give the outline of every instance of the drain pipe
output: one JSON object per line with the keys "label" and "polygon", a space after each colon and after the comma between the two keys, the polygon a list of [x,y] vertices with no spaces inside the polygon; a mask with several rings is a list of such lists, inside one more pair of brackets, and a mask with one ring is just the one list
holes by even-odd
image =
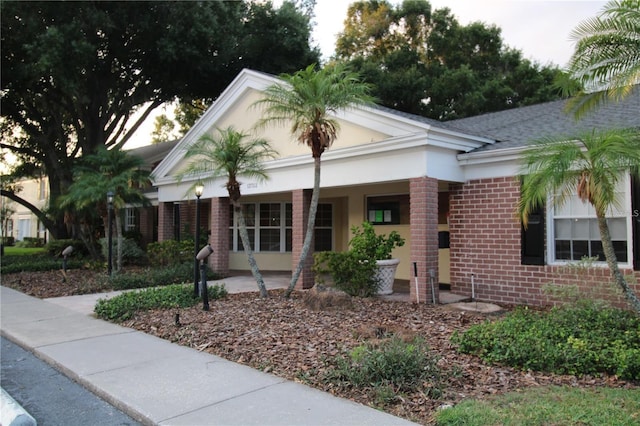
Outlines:
{"label": "drain pipe", "polygon": [[419,300],[419,294],[417,268],[417,262],[413,262],[414,275],[415,283],[416,299],[418,304],[420,303]]}
{"label": "drain pipe", "polygon": [[435,273],[434,269],[430,269],[430,280],[432,296],[432,302],[435,306],[436,304],[436,299],[434,281],[435,283]]}
{"label": "drain pipe", "polygon": [[471,276],[471,280],[472,294],[472,301],[475,300],[475,288],[474,275],[472,272]]}

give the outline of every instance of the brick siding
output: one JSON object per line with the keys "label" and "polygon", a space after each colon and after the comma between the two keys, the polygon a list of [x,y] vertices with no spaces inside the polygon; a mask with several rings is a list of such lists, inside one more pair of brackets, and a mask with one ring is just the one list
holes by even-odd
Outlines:
{"label": "brick siding", "polygon": [[[308,222],[309,208],[312,193],[311,190],[301,190],[292,190],[292,271],[296,270],[303,246]],[[313,259],[313,240],[301,273],[295,287],[297,290],[311,288],[314,284],[314,275],[312,271]]]}
{"label": "brick siding", "polygon": [[434,273],[434,287],[437,302],[438,298],[438,188],[438,183],[437,179],[422,177],[410,179],[410,215],[411,253],[411,272],[413,276],[413,263],[416,262],[418,277],[418,294],[413,283],[409,286],[411,300],[430,303],[432,299],[430,272]]}
{"label": "brick siding", "polygon": [[[521,227],[515,213],[520,191],[518,182],[512,176],[488,179],[473,180],[466,183],[450,185],[450,225],[451,289],[454,293],[472,295],[471,280],[473,275],[476,299],[504,304],[548,305],[558,303],[561,299],[553,297],[543,290],[546,284],[552,283],[559,286],[578,286],[581,294],[611,301],[620,307],[626,305],[611,277],[609,269],[605,267],[578,268],[562,265],[550,265],[538,266],[521,264]],[[636,292],[640,292],[640,285],[630,283]],[[635,271],[635,282],[640,281],[640,272]],[[622,270],[625,275],[633,274],[632,270]]]}

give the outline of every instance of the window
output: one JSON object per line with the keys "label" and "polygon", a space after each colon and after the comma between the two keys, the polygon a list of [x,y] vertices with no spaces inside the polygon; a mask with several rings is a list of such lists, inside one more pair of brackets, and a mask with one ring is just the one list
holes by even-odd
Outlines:
{"label": "window", "polygon": [[[243,211],[252,249],[257,252],[292,252],[292,203],[281,203],[269,203],[243,204]],[[331,250],[333,231],[332,208],[332,204],[319,204],[316,218],[315,241],[315,250]],[[232,209],[230,216],[229,231],[229,243],[232,251],[244,251],[241,239],[237,220]]]}
{"label": "window", "polygon": [[379,196],[367,197],[367,207],[366,220],[374,225],[393,224],[409,224],[410,207],[409,194],[401,195]]}
{"label": "window", "polygon": [[[592,257],[601,262],[605,261],[598,224],[594,209],[590,204],[582,202],[575,193],[559,208],[552,208],[549,217],[553,217],[552,244],[554,260],[559,261],[577,261],[585,257]],[[618,188],[617,195],[620,205],[611,208],[607,215],[607,221],[615,253],[619,262],[624,263],[629,262],[628,230],[629,215],[625,213],[630,210],[629,193],[625,188],[629,188],[629,181],[625,178]]]}
{"label": "window", "polygon": [[136,210],[135,208],[126,208],[125,211],[125,228],[124,226],[125,231],[132,231],[136,229],[137,229]]}

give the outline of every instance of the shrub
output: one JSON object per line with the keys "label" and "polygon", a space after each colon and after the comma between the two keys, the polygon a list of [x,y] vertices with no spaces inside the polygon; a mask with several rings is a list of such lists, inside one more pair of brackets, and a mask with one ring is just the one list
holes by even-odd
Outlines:
{"label": "shrub", "polygon": [[394,390],[401,392],[409,392],[419,390],[432,397],[441,397],[445,381],[445,375],[438,365],[439,358],[430,354],[429,349],[423,339],[419,338],[406,342],[394,335],[382,341],[370,342],[354,348],[349,354],[335,358],[332,365],[328,370],[324,378],[326,382],[339,386],[369,388],[377,397],[379,402],[386,404],[397,397]]}
{"label": "shrub", "polygon": [[[146,253],[132,240],[123,237],[122,242],[123,246],[122,251],[122,261],[126,264],[133,264],[138,265],[145,264],[147,261]],[[108,257],[108,238],[101,238],[99,242],[101,247],[101,252],[105,259]],[[117,255],[117,238],[114,237],[112,243],[112,251],[114,263]]]}
{"label": "shrub", "polygon": [[[94,309],[98,317],[106,320],[118,322],[124,321],[133,317],[136,312],[153,309],[185,308],[195,305],[201,299],[194,296],[192,287],[181,285],[172,285],[167,287],[157,288],[151,288],[139,291],[126,292],[110,299],[99,299]],[[227,292],[224,286],[216,285],[208,288],[209,298],[214,300],[222,298],[226,296]]]}
{"label": "shrub", "polygon": [[[168,285],[189,282],[193,280],[194,265],[191,263],[184,263],[182,264],[174,264],[168,267],[147,269],[141,272],[118,274],[112,277],[111,281],[114,289],[133,289]],[[216,279],[223,278],[218,274],[209,270],[207,274],[207,279]]]}
{"label": "shrub", "polygon": [[392,231],[389,236],[376,234],[373,225],[368,222],[363,222],[362,227],[353,226],[351,230],[354,236],[349,242],[349,250],[345,252],[319,252],[314,255],[314,271],[318,276],[318,280],[322,281],[321,274],[330,274],[336,287],[353,296],[368,297],[376,294],[380,284],[376,276],[378,269],[375,261],[390,259],[393,249],[404,245],[404,240],[396,231]]}
{"label": "shrub", "polygon": [[147,246],[147,253],[151,266],[165,266],[194,260],[194,256],[195,248],[193,240],[183,240],[179,241],[173,240],[164,240],[166,241],[150,243]]}
{"label": "shrub", "polygon": [[73,252],[72,257],[83,257],[87,254],[87,250],[83,242],[79,240],[67,239],[60,239],[56,240],[51,240],[44,246],[47,252],[50,256],[57,257],[61,256],[61,252],[68,246],[73,246]]}
{"label": "shrub", "polygon": [[337,288],[352,296],[361,297],[370,297],[376,293],[379,285],[375,277],[377,265],[373,262],[363,258],[358,254],[350,251],[344,252],[332,252],[326,251],[314,253],[314,271],[318,276],[317,281],[322,282],[321,275],[328,273],[332,276],[333,282]]}
{"label": "shrub", "polygon": [[24,237],[22,241],[17,241],[15,244],[16,247],[28,248],[41,247],[44,245],[44,241],[42,238],[30,237]]}
{"label": "shrub", "polygon": [[545,312],[534,311],[524,308],[517,309],[502,319],[494,322],[487,322],[472,327],[464,333],[457,333],[451,338],[461,352],[474,354],[491,363],[503,364],[518,368],[549,372],[559,374],[590,375],[604,373],[618,375],[622,379],[640,380],[640,318],[633,313],[612,308],[603,308],[593,303],[582,302],[576,305],[568,305]]}
{"label": "shrub", "polygon": [[[2,257],[2,264],[0,267],[0,273],[5,274],[23,272],[32,272],[56,270],[62,269],[62,262],[61,258],[53,259],[44,253],[38,255],[22,256],[11,256],[7,255]],[[82,267],[82,261],[76,259],[67,261],[67,269],[78,269]]]}
{"label": "shrub", "polygon": [[405,240],[396,231],[392,231],[389,236],[376,234],[374,227],[371,223],[364,221],[360,227],[352,226],[351,231],[354,235],[349,244],[350,250],[366,259],[381,260],[391,259],[393,248],[404,246]]}

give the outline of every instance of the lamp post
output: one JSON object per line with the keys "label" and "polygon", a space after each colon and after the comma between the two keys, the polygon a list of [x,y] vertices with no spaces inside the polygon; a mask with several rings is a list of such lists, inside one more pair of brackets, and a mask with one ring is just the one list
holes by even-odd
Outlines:
{"label": "lamp post", "polygon": [[[200,182],[195,185],[196,205],[195,237],[194,252],[194,256],[197,257],[199,249],[198,249],[200,242],[199,243],[200,233],[200,198],[203,192],[204,187]],[[196,259],[194,266],[194,297],[197,297],[199,295],[198,288],[198,259]]]}
{"label": "lamp post", "polygon": [[113,208],[114,194],[111,190],[107,193],[108,215],[108,266],[107,264],[108,271],[108,275],[111,276],[112,274],[112,260],[113,256],[112,245],[112,239],[113,217]]}

